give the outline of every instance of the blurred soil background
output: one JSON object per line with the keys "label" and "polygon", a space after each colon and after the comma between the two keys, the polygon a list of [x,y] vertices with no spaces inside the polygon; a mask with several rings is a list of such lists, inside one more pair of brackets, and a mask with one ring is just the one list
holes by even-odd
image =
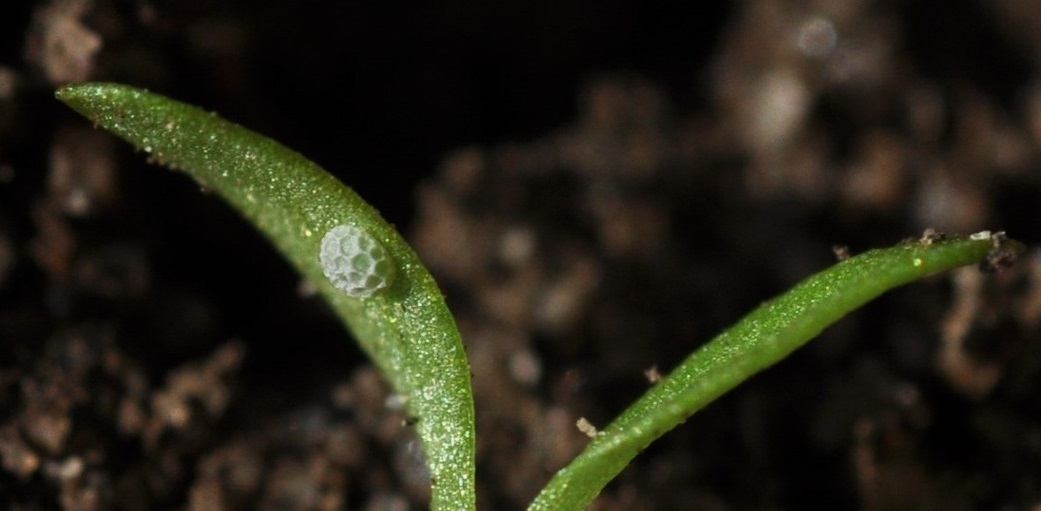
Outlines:
{"label": "blurred soil background", "polygon": [[[120,81],[195,103],[285,143],[341,177],[407,233],[442,284],[470,353],[477,401],[480,509],[519,510],[587,440],[574,425],[580,416],[601,427],[649,385],[647,375],[663,371],[757,304],[834,261],[834,245],[856,252],[917,236],[926,228],[962,233],[1000,229],[1036,247],[1041,235],[1041,6],[1038,0],[637,2],[564,0],[550,3],[449,1],[408,7],[382,2],[24,0],[0,4],[0,508],[10,510],[424,510],[428,484],[417,444],[387,388],[327,309],[244,221],[183,176],[158,168],[52,99],[56,85],[85,80]],[[820,339],[698,414],[647,450],[595,503],[595,510],[1041,509],[1041,262],[1036,248],[1012,270],[985,278],[973,267],[894,291],[826,331]]]}

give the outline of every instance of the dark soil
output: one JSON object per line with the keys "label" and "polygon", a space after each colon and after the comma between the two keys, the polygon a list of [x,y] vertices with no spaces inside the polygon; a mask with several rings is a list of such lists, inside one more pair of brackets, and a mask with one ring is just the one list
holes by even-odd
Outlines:
{"label": "dark soil", "polygon": [[[388,390],[330,313],[246,223],[183,176],[153,166],[52,99],[57,84],[90,79],[131,83],[203,106],[294,147],[343,178],[408,234],[447,292],[471,357],[477,403],[480,509],[520,510],[586,440],[575,421],[604,425],[647,387],[647,371],[665,371],[746,311],[834,260],[833,245],[857,252],[934,229],[955,233],[1002,229],[1036,248],[1041,228],[1041,0],[927,2],[750,0],[741,2],[444,2],[408,8],[389,2],[3,1],[0,12],[0,508],[14,510],[400,510],[425,508],[428,486],[418,446]],[[649,448],[595,503],[598,510],[864,509],[1030,510],[1041,504],[1041,257],[1035,248],[1011,270],[985,277],[972,267],[894,291],[837,324],[803,350],[724,397]]]}

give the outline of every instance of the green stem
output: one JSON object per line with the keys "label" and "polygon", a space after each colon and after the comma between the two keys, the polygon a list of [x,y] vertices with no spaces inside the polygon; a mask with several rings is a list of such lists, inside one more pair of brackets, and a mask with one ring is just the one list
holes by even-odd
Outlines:
{"label": "green stem", "polygon": [[[474,417],[469,368],[456,325],[432,277],[400,234],[354,192],[312,162],[276,142],[195,107],[139,89],[117,84],[91,83],[66,86],[57,91],[58,98],[100,126],[129,141],[161,164],[187,172],[204,188],[216,192],[256,226],[321,293],[406,402],[424,446],[432,484],[432,509],[454,511],[475,509],[474,448]],[[323,272],[319,256],[322,237],[334,227],[346,224],[357,228],[356,235],[370,239],[386,250],[393,282],[378,292],[349,294],[336,288]],[[287,343],[285,351],[293,351],[293,344]]]}
{"label": "green stem", "polygon": [[557,473],[529,507],[530,511],[574,511],[585,509],[606,485],[640,452],[654,440],[684,421],[695,412],[758,372],[779,361],[845,315],[888,290],[937,272],[987,260],[1001,263],[1022,251],[1022,245],[998,235],[982,234],[937,241],[928,238],[886,249],[873,250],[841,262],[804,280],[789,291],[763,304],[691,355],[597,435],[577,458]]}

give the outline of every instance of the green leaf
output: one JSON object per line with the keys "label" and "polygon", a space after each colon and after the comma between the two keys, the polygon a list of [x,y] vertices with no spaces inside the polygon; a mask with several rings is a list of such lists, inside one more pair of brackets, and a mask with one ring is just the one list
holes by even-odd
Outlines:
{"label": "green leaf", "polygon": [[533,511],[574,511],[585,509],[599,493],[634,457],[654,440],[684,421],[692,414],[754,374],[779,361],[848,313],[888,290],[936,272],[982,261],[981,268],[986,269],[1010,263],[1025,247],[999,234],[982,233],[969,237],[955,237],[945,240],[928,237],[886,249],[873,250],[841,262],[806,279],[787,292],[765,303],[691,355],[595,437],[572,463],[558,472],[529,508]]}
{"label": "green leaf", "polygon": [[[132,143],[156,162],[188,173],[205,189],[215,191],[257,227],[306,278],[315,285],[398,392],[403,395],[424,447],[432,483],[432,509],[451,511],[474,509],[474,415],[469,368],[457,328],[432,277],[400,234],[354,192],[311,161],[271,140],[195,107],[136,88],[116,84],[92,83],[66,86],[57,91],[56,97],[95,123]],[[322,237],[334,227],[345,224],[357,227],[383,247],[394,265],[387,274],[394,277],[387,287],[367,295],[349,295],[333,286],[323,272],[319,257]]]}

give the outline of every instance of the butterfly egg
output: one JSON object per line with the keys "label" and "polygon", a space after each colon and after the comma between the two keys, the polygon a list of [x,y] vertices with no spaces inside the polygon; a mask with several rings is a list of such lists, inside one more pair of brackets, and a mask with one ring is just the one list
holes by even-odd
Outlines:
{"label": "butterfly egg", "polygon": [[395,269],[391,256],[378,240],[357,226],[344,224],[334,227],[325,234],[321,242],[320,255],[320,263],[324,274],[335,287],[353,297],[368,297],[390,285],[393,280]]}

